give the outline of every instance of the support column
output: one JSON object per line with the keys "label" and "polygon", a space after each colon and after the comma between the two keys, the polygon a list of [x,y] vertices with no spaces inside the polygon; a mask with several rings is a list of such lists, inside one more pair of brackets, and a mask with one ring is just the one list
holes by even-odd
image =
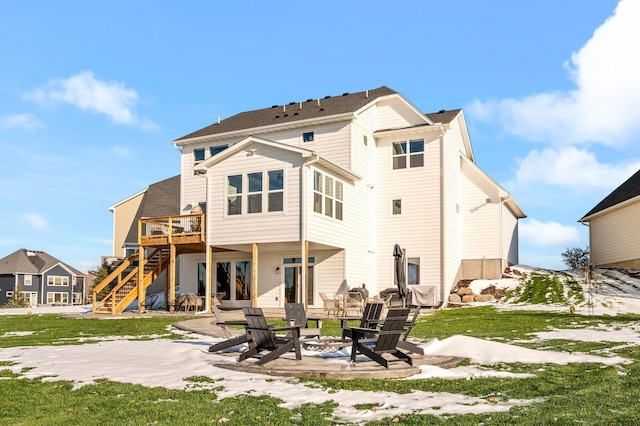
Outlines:
{"label": "support column", "polygon": [[206,267],[206,281],[205,304],[205,312],[212,313],[211,303],[212,305],[212,296],[213,292],[212,288],[213,282],[212,278],[213,264],[213,251],[212,247],[207,246],[206,249],[207,258]]}
{"label": "support column", "polygon": [[251,307],[258,307],[257,299],[258,297],[258,244],[253,242],[252,247],[252,264],[251,287]]}
{"label": "support column", "polygon": [[303,268],[302,272],[303,282],[304,291],[302,292],[303,298],[303,303],[306,311],[308,311],[309,289],[309,275],[308,277],[309,263],[308,261],[309,257],[309,245],[308,240],[304,240],[304,245],[302,267]]}
{"label": "support column", "polygon": [[144,249],[140,244],[139,249],[138,269],[137,286],[138,312],[141,312],[144,308],[143,304],[145,299],[145,291],[143,283],[144,279],[144,268],[145,260]]}
{"label": "support column", "polygon": [[170,300],[169,302],[170,306],[170,312],[174,312],[175,291],[176,277],[176,248],[174,244],[170,244],[169,276]]}

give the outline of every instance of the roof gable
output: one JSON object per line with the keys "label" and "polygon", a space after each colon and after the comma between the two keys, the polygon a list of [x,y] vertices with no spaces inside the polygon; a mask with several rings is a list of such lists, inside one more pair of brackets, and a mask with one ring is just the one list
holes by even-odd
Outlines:
{"label": "roof gable", "polygon": [[640,169],[626,181],[619,186],[579,220],[580,222],[584,221],[588,222],[589,217],[604,210],[619,204],[636,197],[640,196]]}
{"label": "roof gable", "polygon": [[36,275],[44,272],[59,264],[76,275],[84,276],[83,273],[43,251],[28,250],[23,248],[1,259],[0,260],[0,274],[10,274],[19,273],[32,274]]}

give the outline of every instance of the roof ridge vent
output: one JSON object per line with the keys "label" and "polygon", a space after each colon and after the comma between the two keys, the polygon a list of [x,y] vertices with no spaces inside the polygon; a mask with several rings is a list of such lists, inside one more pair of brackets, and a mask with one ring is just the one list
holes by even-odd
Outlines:
{"label": "roof ridge vent", "polygon": [[342,94],[342,96],[346,96],[350,94],[349,92],[346,92]]}
{"label": "roof ridge vent", "polygon": [[447,111],[444,109],[442,109],[437,112],[439,113],[443,113]]}
{"label": "roof ridge vent", "polygon": [[329,95],[327,96],[325,96],[324,99],[328,99],[332,97]]}

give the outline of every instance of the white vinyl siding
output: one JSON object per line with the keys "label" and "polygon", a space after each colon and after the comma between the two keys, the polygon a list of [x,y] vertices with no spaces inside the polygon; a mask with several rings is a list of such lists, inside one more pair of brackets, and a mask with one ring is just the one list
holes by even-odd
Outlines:
{"label": "white vinyl siding", "polygon": [[[299,195],[300,165],[303,161],[300,154],[287,151],[274,147],[258,144],[251,144],[244,149],[210,169],[210,187],[207,228],[213,245],[238,244],[286,241],[299,241]],[[245,179],[248,174],[260,171],[268,172],[274,170],[284,170],[284,210],[280,212],[269,212],[262,214],[243,214],[230,216],[226,214],[228,192],[227,187],[228,175],[243,175]],[[263,181],[263,190],[268,187],[268,183]]]}
{"label": "white vinyl siding", "polygon": [[591,262],[596,265],[609,265],[617,262],[634,261],[640,259],[640,228],[638,224],[640,216],[640,198],[623,207],[615,207],[591,220],[590,225]]}
{"label": "white vinyl siding", "polygon": [[378,129],[389,129],[409,127],[426,123],[423,117],[405,103],[395,99],[382,101],[377,103],[377,125]]}
{"label": "white vinyl siding", "polygon": [[[399,138],[392,136],[377,139],[378,153],[378,160],[377,164],[378,176],[376,188],[378,220],[376,262],[379,290],[393,285],[393,267],[392,254],[394,245],[399,244],[410,257],[421,257],[421,285],[437,285],[440,289],[440,256],[441,226],[440,207],[441,203],[440,188],[440,142],[438,138],[429,134],[411,137],[425,139],[425,163],[429,166],[412,169],[392,170],[391,144]],[[390,215],[390,204],[392,199],[402,199],[402,214],[398,216]]]}
{"label": "white vinyl siding", "polygon": [[502,238],[503,250],[503,256],[509,264],[514,265],[519,263],[518,248],[519,244],[518,237],[518,220],[505,204],[503,202],[502,211],[502,230],[503,234]]}

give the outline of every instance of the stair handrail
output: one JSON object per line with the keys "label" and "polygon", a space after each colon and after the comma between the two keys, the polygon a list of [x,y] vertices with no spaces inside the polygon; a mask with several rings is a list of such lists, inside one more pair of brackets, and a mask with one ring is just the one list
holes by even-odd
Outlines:
{"label": "stair handrail", "polygon": [[[103,290],[108,286],[112,284],[115,279],[118,278],[116,286],[120,286],[122,279],[120,274],[129,267],[138,258],[138,253],[136,253],[126,259],[117,267],[95,287],[94,287],[92,291],[93,307],[93,312],[95,312],[98,306],[97,298],[97,294]],[[103,301],[107,299],[109,295],[113,292],[111,291],[101,300]],[[130,278],[127,276],[128,280]]]}

